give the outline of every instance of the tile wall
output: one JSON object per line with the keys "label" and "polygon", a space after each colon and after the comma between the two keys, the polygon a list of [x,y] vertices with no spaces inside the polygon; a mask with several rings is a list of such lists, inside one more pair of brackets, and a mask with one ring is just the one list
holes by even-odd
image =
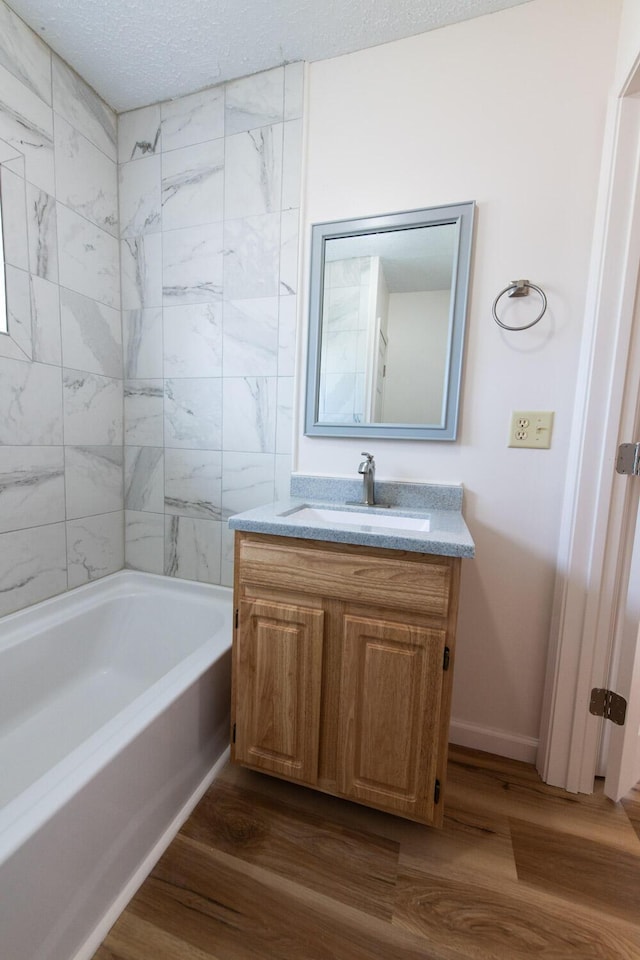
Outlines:
{"label": "tile wall", "polygon": [[0,616],[120,568],[123,563],[123,473],[122,358],[117,200],[116,116],[93,91],[0,1],[0,157],[6,228],[9,334],[0,334]]}
{"label": "tile wall", "polygon": [[0,177],[8,231],[7,262],[10,332],[0,335],[0,616],[122,568],[129,567],[214,583],[232,580],[232,539],[225,526],[228,515],[288,492],[295,341],[303,64],[288,65],[180,99],[122,114],[120,118],[0,0]]}
{"label": "tile wall", "polygon": [[126,566],[214,583],[232,583],[232,539],[225,522],[229,515],[287,493],[289,485],[296,312],[298,224],[301,157],[303,67],[295,63],[178,99],[120,115],[118,132],[124,364]]}

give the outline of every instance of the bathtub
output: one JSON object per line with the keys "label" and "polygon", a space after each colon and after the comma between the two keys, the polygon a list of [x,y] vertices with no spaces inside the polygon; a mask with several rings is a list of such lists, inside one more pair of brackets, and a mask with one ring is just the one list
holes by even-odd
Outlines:
{"label": "bathtub", "polygon": [[92,956],[110,927],[225,762],[228,744],[232,621],[231,590],[129,571],[123,571],[0,619],[0,957],[4,960],[85,960]]}

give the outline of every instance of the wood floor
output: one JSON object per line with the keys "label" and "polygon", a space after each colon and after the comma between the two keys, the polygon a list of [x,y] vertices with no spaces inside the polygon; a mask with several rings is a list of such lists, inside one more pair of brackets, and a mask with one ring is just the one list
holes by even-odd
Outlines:
{"label": "wood floor", "polygon": [[444,828],[440,832],[241,769],[226,767],[94,955],[98,960],[398,960],[640,960],[640,789],[616,805],[600,794],[579,797],[542,784],[532,766],[460,748],[451,748]]}

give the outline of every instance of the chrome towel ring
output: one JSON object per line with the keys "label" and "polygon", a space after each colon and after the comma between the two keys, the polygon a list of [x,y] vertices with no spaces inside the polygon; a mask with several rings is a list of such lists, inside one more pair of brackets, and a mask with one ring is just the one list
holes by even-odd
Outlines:
{"label": "chrome towel ring", "polygon": [[[547,298],[543,290],[538,286],[530,282],[526,279],[522,279],[513,281],[498,294],[493,303],[492,310],[493,317],[496,323],[505,330],[514,331],[526,330],[538,323],[544,314],[547,308]],[[542,302],[542,306],[540,311],[536,318],[529,323],[521,326],[509,326],[499,319],[497,312],[497,305],[502,296],[508,293],[509,297],[523,297],[529,295],[529,290],[535,290],[539,295]]]}

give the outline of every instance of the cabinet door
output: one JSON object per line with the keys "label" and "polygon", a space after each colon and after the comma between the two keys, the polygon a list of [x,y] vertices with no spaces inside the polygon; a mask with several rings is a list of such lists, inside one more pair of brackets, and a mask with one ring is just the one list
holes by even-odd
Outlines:
{"label": "cabinet door", "polygon": [[235,761],[310,784],[317,780],[324,614],[322,610],[259,600],[242,600],[239,609],[239,622],[234,652],[233,676],[236,730],[233,756]]}
{"label": "cabinet door", "polygon": [[388,620],[346,614],[343,621],[343,654],[340,696],[338,783],[340,792],[347,797],[427,823],[435,821],[435,786],[440,737],[448,734],[442,730],[441,707],[446,632]]}

